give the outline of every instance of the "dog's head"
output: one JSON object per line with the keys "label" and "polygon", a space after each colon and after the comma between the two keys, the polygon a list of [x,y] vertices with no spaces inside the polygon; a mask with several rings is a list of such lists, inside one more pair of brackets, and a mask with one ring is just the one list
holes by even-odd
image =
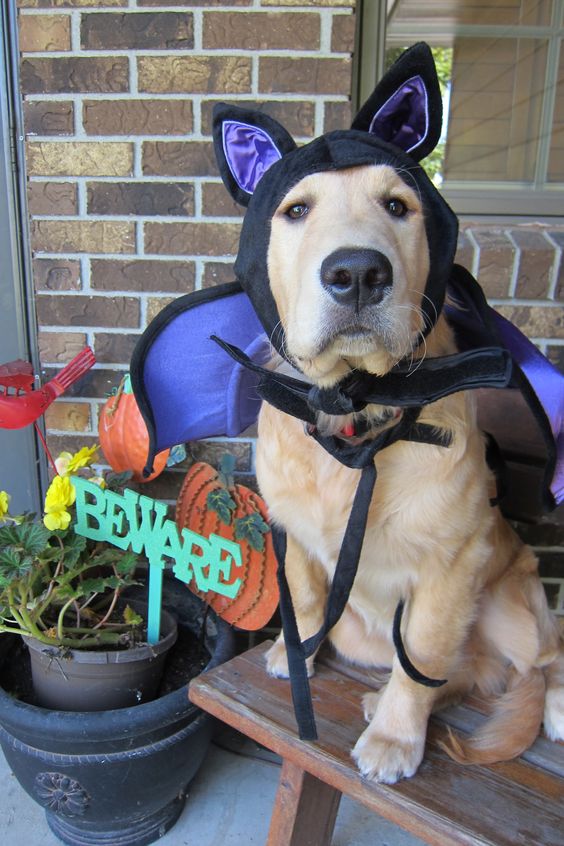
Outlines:
{"label": "dog's head", "polygon": [[441,310],[456,246],[457,220],[417,162],[435,148],[441,133],[442,112],[440,91],[431,52],[426,44],[417,44],[404,53],[383,78],[356,117],[350,130],[330,132],[299,148],[280,124],[263,113],[220,104],[214,112],[214,143],[222,177],[234,199],[247,207],[235,270],[275,348],[305,374],[325,385],[338,379],[353,365],[380,374],[411,353],[434,325]]}

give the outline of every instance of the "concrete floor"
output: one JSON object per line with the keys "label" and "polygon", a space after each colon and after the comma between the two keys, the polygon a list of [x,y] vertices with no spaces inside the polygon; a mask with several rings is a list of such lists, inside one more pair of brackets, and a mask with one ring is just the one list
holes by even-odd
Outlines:
{"label": "concrete floor", "polygon": [[[192,783],[183,813],[174,827],[157,843],[161,846],[261,846],[265,843],[280,770],[276,757],[252,743],[226,733],[218,737],[217,743],[212,746],[202,768]],[[21,789],[0,751],[0,843],[4,846],[60,846],[60,842],[51,832],[46,823],[43,810]],[[338,816],[332,846],[423,846],[422,842],[366,810],[363,806],[343,797]]]}

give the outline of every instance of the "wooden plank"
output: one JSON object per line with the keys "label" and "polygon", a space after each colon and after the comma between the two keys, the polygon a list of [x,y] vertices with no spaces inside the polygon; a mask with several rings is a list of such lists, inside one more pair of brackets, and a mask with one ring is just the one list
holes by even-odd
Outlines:
{"label": "wooden plank", "polygon": [[509,770],[506,765],[462,767],[451,760],[437,748],[437,740],[445,731],[443,727],[432,726],[424,762],[416,776],[392,786],[375,784],[364,779],[355,769],[350,758],[350,750],[364,727],[360,701],[362,694],[371,688],[321,665],[312,685],[319,735],[318,743],[305,743],[297,739],[288,682],[267,677],[264,668],[264,654],[269,644],[262,645],[193,681],[189,687],[192,701],[336,789],[349,795],[429,843],[436,844],[490,844],[494,846],[561,846],[564,821],[562,810],[562,780],[520,761],[513,762]]}
{"label": "wooden plank", "polygon": [[266,846],[330,846],[341,796],[341,793],[298,767],[289,760],[285,760],[283,764]]}

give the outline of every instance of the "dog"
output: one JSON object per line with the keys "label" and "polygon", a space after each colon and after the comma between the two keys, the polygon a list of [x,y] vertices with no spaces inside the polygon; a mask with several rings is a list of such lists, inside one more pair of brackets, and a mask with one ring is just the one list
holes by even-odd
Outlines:
{"label": "dog", "polygon": [[[358,665],[389,668],[390,677],[380,693],[366,696],[363,704],[368,725],[351,752],[363,776],[389,784],[415,773],[423,757],[428,719],[433,710],[475,689],[497,700],[493,714],[470,740],[452,737],[446,749],[457,761],[486,763],[516,757],[535,740],[543,718],[546,733],[555,740],[564,737],[564,655],[558,623],[549,611],[534,555],[490,502],[495,482],[485,459],[485,439],[477,425],[475,393],[462,390],[423,405],[418,422],[448,436],[451,446],[400,440],[375,454],[377,481],[369,510],[358,570],[345,610],[327,637],[340,656]],[[443,311],[445,283],[452,268],[457,232],[452,213],[416,163],[436,146],[441,130],[441,98],[430,49],[422,43],[403,53],[356,116],[351,131],[331,133],[299,149],[281,126],[264,114],[218,106],[214,116],[214,138],[221,174],[234,199],[248,206],[235,270],[287,372],[292,366],[318,388],[329,391],[353,372],[388,375],[399,362],[407,363],[406,385],[428,361],[457,353],[455,338]],[[349,414],[318,413],[313,427],[267,401],[259,414],[256,465],[258,483],[273,520],[287,535],[286,572],[301,641],[315,634],[323,624],[326,602],[361,472],[343,464],[321,447],[310,430],[356,447],[401,424],[405,406],[373,403]],[[429,678],[449,679],[442,687],[423,686],[408,675],[398,659],[392,638],[394,614],[400,600],[406,602],[405,649],[416,667]],[[268,652],[267,671],[275,677],[289,676],[284,633]],[[307,659],[307,673],[314,673],[314,654]]]}
{"label": "dog", "polygon": [[[369,724],[351,753],[364,776],[387,784],[414,774],[422,759],[429,716],[433,710],[475,689],[499,697],[494,717],[469,741],[453,740],[447,750],[458,761],[486,763],[515,757],[528,747],[538,734],[546,698],[544,729],[554,740],[564,736],[564,658],[557,622],[549,612],[532,550],[522,543],[497,509],[489,505],[494,480],[485,460],[484,437],[477,426],[475,394],[462,391],[424,407],[420,420],[452,435],[450,448],[399,441],[376,455],[378,480],[371,506],[358,572],[344,614],[328,636],[338,654],[358,665],[389,668],[392,674],[382,691],[364,697],[364,712]],[[422,359],[456,352],[454,337],[443,315],[425,339],[420,304],[430,263],[419,197],[389,165],[371,165],[306,176],[282,199],[272,219],[268,258],[270,284],[284,328],[288,355],[311,381],[327,388],[353,367],[383,376],[398,361],[410,355],[414,371]],[[273,520],[285,527],[288,538],[286,570],[301,638],[306,639],[320,628],[327,596],[360,472],[341,465],[306,434],[299,421],[265,403],[259,415],[256,476]],[[448,678],[448,684],[438,690],[412,682],[398,664],[391,637],[393,617],[399,598],[409,596],[409,615],[405,635],[406,648],[417,667],[430,676]],[[361,415],[361,439],[398,423],[403,409],[369,405]],[[320,416],[317,425],[322,431],[354,440],[358,414],[345,417]],[[267,672],[280,678],[289,675],[283,634],[267,654]],[[374,301],[359,307],[363,284]],[[314,657],[310,657],[307,671],[314,673]]]}
{"label": "dog", "polygon": [[[132,380],[151,435],[152,452],[193,437],[239,433],[252,418],[243,414],[244,401],[264,398],[258,422],[257,478],[275,528],[286,533],[286,572],[301,642],[325,629],[327,598],[333,581],[340,585],[342,542],[351,523],[366,522],[356,575],[340,618],[331,622],[328,639],[340,655],[359,666],[387,668],[390,676],[381,691],[364,697],[367,726],[351,753],[364,777],[389,784],[415,773],[423,757],[428,720],[433,710],[476,689],[495,700],[493,713],[470,739],[449,738],[446,751],[459,762],[487,763],[517,756],[533,742],[542,724],[551,739],[564,738],[564,652],[558,623],[549,611],[532,549],[522,543],[492,501],[495,481],[486,461],[485,438],[477,424],[475,392],[463,389],[495,376],[497,386],[509,384],[503,357],[481,346],[483,370],[477,381],[473,351],[459,353],[448,309],[450,292],[480,286],[453,264],[457,240],[457,219],[418,163],[437,145],[441,132],[441,96],[430,48],[418,43],[401,55],[354,118],[351,129],[328,133],[299,148],[283,127],[265,112],[221,104],[214,108],[214,145],[221,175],[233,199],[247,207],[235,269],[238,283],[186,296],[169,307],[145,333],[132,363]],[[289,676],[287,647],[296,658],[295,634],[286,627],[267,655],[267,671],[278,678]],[[234,414],[214,413],[200,425],[202,400],[190,398],[203,380],[215,396],[228,394]],[[233,389],[241,380],[212,355],[225,350],[262,379],[253,389],[248,381],[233,401]],[[233,345],[252,350],[259,334],[266,333],[274,354],[269,369],[264,369]],[[204,356],[201,366],[169,367],[188,338]],[[359,479],[373,479],[378,474],[371,498],[365,496],[359,522]],[[214,350],[208,327],[228,340]],[[314,652],[297,669],[314,673]]]}

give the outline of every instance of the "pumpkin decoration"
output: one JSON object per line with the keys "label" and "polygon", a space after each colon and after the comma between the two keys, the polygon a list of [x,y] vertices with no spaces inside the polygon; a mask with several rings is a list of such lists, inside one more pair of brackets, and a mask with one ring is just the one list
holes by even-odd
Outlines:
{"label": "pumpkin decoration", "polygon": [[235,459],[230,454],[222,457],[219,471],[203,461],[195,463],[187,473],[177,501],[176,522],[179,529],[187,528],[207,538],[213,533],[238,543],[241,549],[242,566],[233,568],[231,582],[241,578],[241,587],[233,599],[212,591],[204,593],[197,588],[193,579],[188,584],[189,588],[213,608],[226,621],[248,631],[259,629],[270,620],[278,604],[279,595],[276,577],[277,564],[268,519],[266,505],[259,495],[244,485],[234,483],[233,474]]}
{"label": "pumpkin decoration", "polygon": [[132,391],[129,374],[121,382],[116,394],[109,397],[102,409],[99,421],[99,434],[100,444],[105,457],[112,469],[117,472],[131,471],[133,481],[140,483],[150,481],[158,476],[166,466],[170,451],[169,449],[160,452],[155,458],[153,473],[147,477],[143,476],[143,471],[147,458],[149,446],[149,438],[146,426],[138,407]]}

